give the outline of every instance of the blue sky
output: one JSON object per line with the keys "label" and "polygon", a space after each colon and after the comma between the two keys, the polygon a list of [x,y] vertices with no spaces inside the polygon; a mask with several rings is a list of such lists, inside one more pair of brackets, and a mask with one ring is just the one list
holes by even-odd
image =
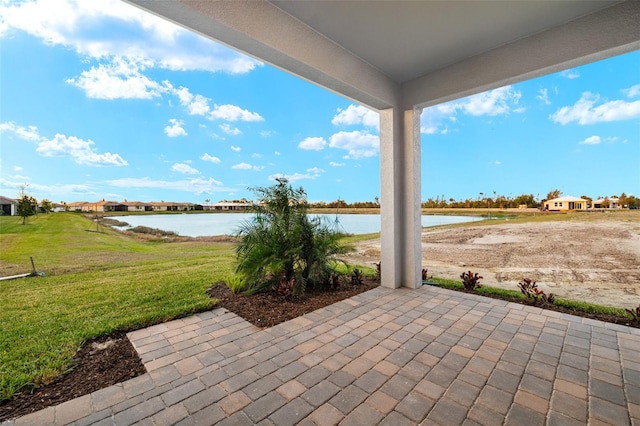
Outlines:
{"label": "blue sky", "polygon": [[[304,187],[311,201],[369,201],[380,195],[378,114],[343,98],[118,1],[46,0],[20,2],[0,0],[0,195],[16,197],[23,184],[34,197],[66,202],[107,200],[200,202],[253,197],[248,187],[271,185],[276,177],[285,176],[297,186]],[[426,109],[422,115],[422,198],[477,198],[479,193],[517,196],[523,193],[544,197],[550,190],[560,189],[565,196],[640,195],[640,52],[635,52]]]}

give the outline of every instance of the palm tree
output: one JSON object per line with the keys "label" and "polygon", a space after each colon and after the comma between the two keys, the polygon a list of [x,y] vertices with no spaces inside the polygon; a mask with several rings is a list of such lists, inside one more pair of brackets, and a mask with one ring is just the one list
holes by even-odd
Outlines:
{"label": "palm tree", "polygon": [[302,188],[293,189],[285,178],[279,178],[274,186],[253,189],[259,195],[254,218],[243,223],[238,230],[239,243],[236,247],[237,265],[236,271],[243,276],[250,292],[256,292],[269,289],[281,281],[290,282],[294,281],[294,294],[303,294],[307,286],[316,287],[321,286],[329,277],[333,271],[337,255],[347,252],[350,248],[339,243],[339,236],[319,218],[310,218],[307,214],[308,208],[306,194]]}

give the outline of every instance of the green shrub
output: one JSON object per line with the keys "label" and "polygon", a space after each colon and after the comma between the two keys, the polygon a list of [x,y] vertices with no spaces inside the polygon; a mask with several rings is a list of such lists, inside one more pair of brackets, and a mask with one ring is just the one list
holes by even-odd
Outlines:
{"label": "green shrub", "polygon": [[172,231],[167,231],[155,228],[144,226],[137,226],[129,230],[134,233],[151,235],[160,236],[175,236],[179,235]]}
{"label": "green shrub", "polygon": [[230,275],[225,278],[225,283],[228,288],[233,292],[231,293],[237,294],[242,292],[246,289],[246,285],[241,276],[235,275]]}
{"label": "green shrub", "polygon": [[308,207],[305,191],[301,188],[295,189],[291,187],[286,179],[280,178],[274,186],[252,189],[258,196],[258,203],[255,207],[255,216],[241,225],[236,235],[240,239],[236,249],[237,266],[236,270],[243,278],[247,284],[247,289],[250,293],[272,289],[277,284],[281,282],[289,283],[293,281],[293,295],[301,295],[308,289],[322,289],[330,279],[338,261],[337,256],[352,250],[348,246],[340,244],[340,236],[332,230],[328,224],[318,217],[312,218],[307,215]]}

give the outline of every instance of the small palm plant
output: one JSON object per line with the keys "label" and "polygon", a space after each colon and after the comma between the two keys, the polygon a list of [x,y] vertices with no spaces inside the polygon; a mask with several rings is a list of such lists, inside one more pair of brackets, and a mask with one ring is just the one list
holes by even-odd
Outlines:
{"label": "small palm plant", "polygon": [[320,288],[331,280],[331,276],[338,261],[337,256],[353,249],[340,243],[338,235],[318,217],[309,217],[305,190],[301,188],[293,189],[285,178],[279,178],[274,186],[254,189],[259,199],[255,207],[255,216],[241,225],[237,234],[239,242],[236,248],[237,272],[242,275],[248,286],[248,292],[257,292],[271,289],[280,282],[294,282],[293,291],[294,295],[303,294],[307,288]]}

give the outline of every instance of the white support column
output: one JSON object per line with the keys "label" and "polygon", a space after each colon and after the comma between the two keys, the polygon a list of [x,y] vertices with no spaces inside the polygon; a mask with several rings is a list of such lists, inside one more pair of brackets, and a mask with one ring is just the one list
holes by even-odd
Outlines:
{"label": "white support column", "polygon": [[420,108],[403,110],[397,107],[380,111],[381,192],[381,286],[392,288],[406,287],[415,288],[421,286],[421,196],[420,173],[421,162],[420,145]]}

